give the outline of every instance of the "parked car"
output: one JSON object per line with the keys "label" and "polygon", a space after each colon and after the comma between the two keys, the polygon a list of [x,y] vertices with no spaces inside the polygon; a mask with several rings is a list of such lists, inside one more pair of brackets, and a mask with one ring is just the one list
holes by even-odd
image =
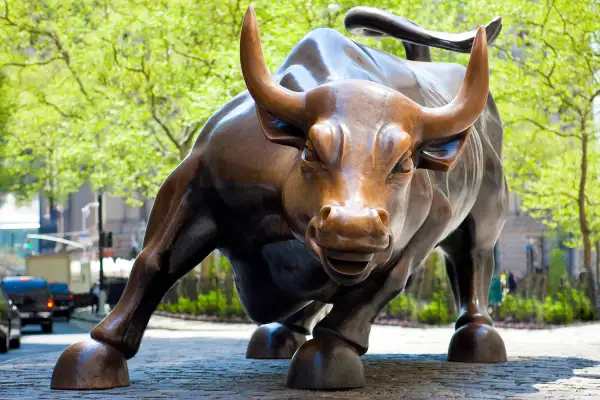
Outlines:
{"label": "parked car", "polygon": [[18,310],[12,303],[10,299],[0,287],[0,353],[6,353],[11,348],[19,348],[21,339],[21,322]]}
{"label": "parked car", "polygon": [[54,301],[48,283],[45,278],[26,276],[3,278],[1,286],[4,291],[17,308],[21,321],[21,326],[40,324],[44,333],[51,333],[53,330],[53,322],[52,317],[54,305]]}
{"label": "parked car", "polygon": [[55,317],[64,316],[69,321],[74,308],[74,298],[73,294],[70,290],[67,283],[57,282],[48,283],[52,294],[54,302],[53,314]]}

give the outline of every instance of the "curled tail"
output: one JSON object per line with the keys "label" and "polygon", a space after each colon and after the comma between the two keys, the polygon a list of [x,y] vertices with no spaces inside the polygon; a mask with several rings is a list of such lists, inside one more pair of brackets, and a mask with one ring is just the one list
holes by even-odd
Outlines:
{"label": "curled tail", "polygon": [[[448,33],[425,30],[409,19],[392,14],[376,8],[359,6],[349,10],[345,17],[345,28],[353,35],[368,37],[393,37],[401,40],[406,52],[406,59],[416,61],[432,61],[429,47],[434,47],[462,53],[470,53],[475,36],[476,30],[459,33]],[[501,17],[496,17],[485,26],[488,45],[496,39],[502,28]]]}

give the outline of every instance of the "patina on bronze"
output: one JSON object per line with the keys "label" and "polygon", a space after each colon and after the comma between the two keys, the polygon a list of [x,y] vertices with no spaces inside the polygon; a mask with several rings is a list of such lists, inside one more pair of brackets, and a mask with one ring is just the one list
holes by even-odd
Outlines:
{"label": "patina on bronze", "polygon": [[[472,52],[468,66],[404,60],[359,44],[330,29],[314,29],[303,38],[273,76],[264,62],[255,14],[249,7],[243,22],[240,47],[242,71],[248,90],[230,101],[208,121],[187,158],[168,177],[158,192],[148,225],[143,250],[135,262],[129,281],[117,306],[91,333],[92,341],[72,345],[58,360],[51,384],[54,389],[106,388],[129,385],[126,361],[136,354],[149,319],[167,289],[217,247],[231,261],[241,302],[250,317],[260,325],[249,342],[248,358],[292,358],[287,380],[288,387],[306,389],[358,388],[366,384],[360,356],[368,350],[371,324],[385,305],[403,290],[409,275],[437,245],[446,253],[449,274],[460,313],[447,355],[450,361],[499,363],[506,360],[506,349],[487,312],[488,291],[494,265],[493,249],[502,227],[507,206],[507,189],[501,163],[502,125],[488,87],[487,32],[492,40],[500,32],[500,19],[471,33],[453,35],[426,31],[403,19],[379,10],[360,7],[349,12],[347,22],[349,29],[406,39],[409,58],[429,61],[427,45]],[[325,318],[319,318],[325,305],[333,306]]]}

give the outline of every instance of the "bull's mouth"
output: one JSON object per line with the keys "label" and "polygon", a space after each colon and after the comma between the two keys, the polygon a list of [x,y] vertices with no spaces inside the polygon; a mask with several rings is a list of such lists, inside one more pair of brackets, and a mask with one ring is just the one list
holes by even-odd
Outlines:
{"label": "bull's mouth", "polygon": [[368,253],[348,252],[329,249],[325,251],[326,260],[330,267],[339,273],[350,276],[359,275],[368,267],[369,262],[373,259],[374,255],[373,253]]}
{"label": "bull's mouth", "polygon": [[320,260],[325,271],[333,281],[340,285],[349,286],[359,283],[366,279],[376,263],[388,261],[387,260],[391,254],[390,251],[393,241],[390,236],[388,248],[380,253],[371,253],[330,249],[325,248],[319,245],[316,239],[315,232],[315,226],[311,223],[306,231],[305,242],[309,248]]}

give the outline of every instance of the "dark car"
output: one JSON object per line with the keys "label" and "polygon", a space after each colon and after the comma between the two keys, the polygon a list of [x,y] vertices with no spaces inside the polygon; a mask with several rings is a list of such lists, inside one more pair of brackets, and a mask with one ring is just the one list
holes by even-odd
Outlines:
{"label": "dark car", "polygon": [[19,348],[21,339],[21,322],[18,311],[4,291],[0,287],[0,353],[6,353],[11,348]]}
{"label": "dark car", "polygon": [[50,289],[46,280],[38,277],[21,276],[19,277],[10,277],[4,278],[1,285],[3,290],[17,308],[21,319],[22,326],[40,324],[44,333],[51,333],[53,329],[53,314],[54,302]]}
{"label": "dark car", "polygon": [[53,315],[56,317],[63,316],[69,320],[73,311],[74,307],[74,297],[67,284],[59,282],[51,282],[49,286],[53,297],[54,303]]}

